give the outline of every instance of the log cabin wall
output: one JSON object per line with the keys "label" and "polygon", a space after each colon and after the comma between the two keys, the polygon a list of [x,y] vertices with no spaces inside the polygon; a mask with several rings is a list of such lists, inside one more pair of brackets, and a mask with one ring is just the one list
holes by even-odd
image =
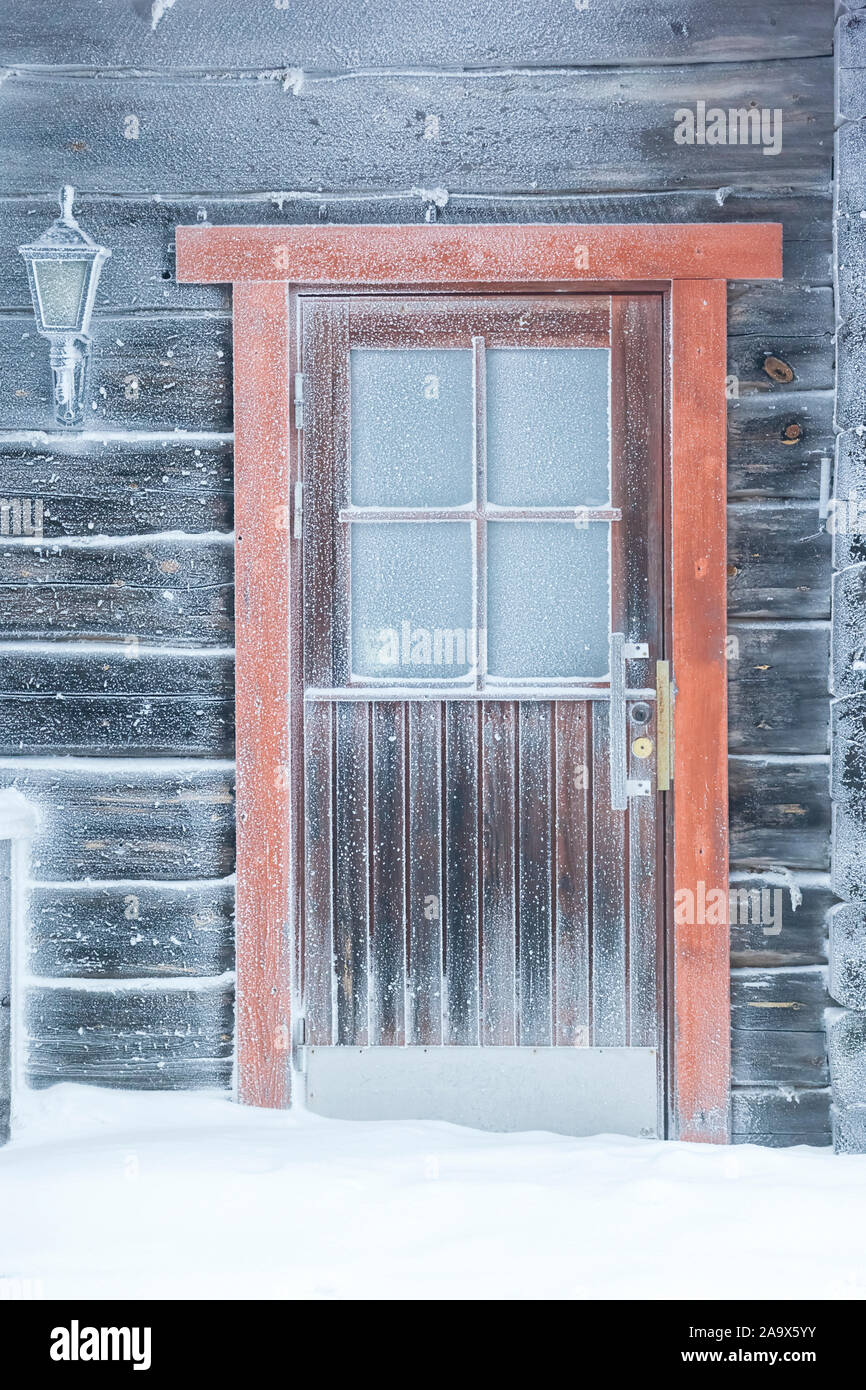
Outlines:
{"label": "log cabin wall", "polygon": [[[4,151],[0,191],[0,496],[43,503],[43,537],[1,537],[0,786],[15,786],[41,813],[32,854],[24,1053],[32,1083],[78,1080],[133,1087],[228,1086],[232,1051],[232,386],[230,290],[175,283],[172,237],[176,223],[780,221],[784,227],[784,283],[729,287],[729,615],[731,842],[734,885],[781,889],[781,930],[762,922],[732,927],[734,1138],[770,1144],[830,1142],[826,1032],[826,917],[830,906],[829,696],[830,539],[818,514],[823,460],[833,452],[834,323],[832,278],[833,8],[829,0],[677,0],[663,9],[639,0],[448,0],[437,8],[401,0],[380,8],[332,0],[104,0],[7,0],[0,26],[0,137]],[[13,250],[52,221],[61,184],[74,183],[80,223],[113,252],[98,290],[87,419],[78,435],[53,431],[47,344],[36,335],[23,263]],[[675,142],[676,111],[700,106],[782,112],[782,147]]]}

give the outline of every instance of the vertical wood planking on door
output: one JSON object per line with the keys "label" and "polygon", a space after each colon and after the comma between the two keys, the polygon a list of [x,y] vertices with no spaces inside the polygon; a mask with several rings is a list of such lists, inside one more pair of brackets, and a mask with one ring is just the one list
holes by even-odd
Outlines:
{"label": "vertical wood planking on door", "polygon": [[591,972],[589,894],[588,887],[591,852],[589,798],[590,752],[589,743],[589,709],[586,703],[563,701],[555,705],[556,768],[555,835],[556,908],[554,1043],[566,1046],[584,1046],[589,1044],[591,1015],[590,1002]]}
{"label": "vertical wood planking on door", "polygon": [[333,925],[334,894],[333,873],[333,768],[332,761],[334,708],[327,702],[308,702],[305,711],[305,861],[306,881],[304,935],[304,992],[307,1042],[311,1045],[328,1045],[334,1041],[334,948]]}
{"label": "vertical wood planking on door", "polygon": [[609,749],[610,741],[610,707],[596,701],[592,708],[592,914],[593,936],[592,979],[593,1046],[622,1046],[626,1044],[626,864],[625,813],[611,810]]}
{"label": "vertical wood planking on door", "polygon": [[481,1040],[483,1044],[513,1045],[517,1043],[516,1020],[516,897],[515,866],[516,844],[516,775],[515,704],[508,702],[484,702],[481,707],[481,870],[482,880],[481,913]]}
{"label": "vertical wood planking on door", "polygon": [[518,735],[519,914],[518,919],[519,1040],[523,1044],[547,1045],[552,1041],[552,958],[551,945],[553,933],[551,763],[552,751],[551,704],[539,701],[526,701],[519,704]]}
{"label": "vertical wood planking on door", "polygon": [[442,840],[443,813],[442,800],[442,708],[441,703],[417,701],[408,704],[408,894],[407,913],[408,935],[408,997],[407,1042],[435,1045],[442,1042],[442,925],[443,919]]}
{"label": "vertical wood planking on door", "polygon": [[361,701],[336,704],[335,778],[336,782],[335,834],[335,962],[336,966],[337,1042],[363,1046],[369,1043],[369,741],[371,708]]}
{"label": "vertical wood planking on door", "polygon": [[371,966],[371,1044],[401,1044],[405,1043],[405,900],[406,866],[404,706],[389,702],[372,705],[371,915],[372,919]]}
{"label": "vertical wood planking on door", "polygon": [[445,814],[444,837],[445,896],[444,931],[446,1042],[471,1045],[479,1042],[479,902],[478,879],[479,860],[478,735],[479,722],[477,705],[473,701],[460,700],[445,702]]}

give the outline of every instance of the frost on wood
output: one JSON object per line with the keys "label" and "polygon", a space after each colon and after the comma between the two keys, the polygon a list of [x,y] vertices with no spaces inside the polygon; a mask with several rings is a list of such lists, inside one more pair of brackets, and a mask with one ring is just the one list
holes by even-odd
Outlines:
{"label": "frost on wood", "polygon": [[5,1143],[9,1136],[11,1089],[11,944],[12,893],[10,841],[0,839],[0,1144]]}
{"label": "frost on wood", "polygon": [[834,800],[834,851],[832,871],[832,888],[843,900],[866,900],[866,855],[863,850],[866,833],[866,696],[857,695],[836,701],[832,708],[831,792]]}
{"label": "frost on wood", "polygon": [[834,1102],[838,1108],[862,1104],[866,1091],[866,1013],[843,1009],[828,1011],[827,1041]]}
{"label": "frost on wood", "polygon": [[37,1086],[63,1080],[147,1089],[185,1088],[226,1086],[230,1074],[233,1039],[233,1000],[231,988],[220,979],[206,982],[215,988],[191,988],[183,981],[169,990],[163,982],[133,983],[120,990],[85,988],[70,980],[61,987],[30,987],[25,993],[25,1043],[27,1080]]}
{"label": "frost on wood", "polygon": [[835,484],[829,527],[833,533],[833,562],[839,571],[833,577],[832,688],[837,697],[831,714],[831,791],[834,801],[834,835],[832,851],[832,886],[845,902],[830,913],[830,985],[831,995],[846,1008],[828,1015],[828,1046],[833,1099],[834,1144],[840,1152],[866,1152],[866,916],[863,905],[866,894],[866,693],[866,554],[863,543],[866,511],[860,499],[864,489],[863,421],[866,416],[866,315],[863,310],[866,275],[864,228],[863,132],[858,118],[864,111],[864,65],[866,34],[862,16],[849,14],[840,17],[835,54],[838,112],[841,121],[836,148],[835,282],[838,325],[835,424],[838,432]]}
{"label": "frost on wood", "polygon": [[866,1103],[847,1106],[834,1105],[831,1109],[833,1141],[836,1152],[842,1154],[866,1154]]}
{"label": "frost on wood", "polygon": [[850,697],[866,690],[866,562],[846,567],[833,575],[832,674],[833,691],[837,696]]}
{"label": "frost on wood", "polygon": [[847,903],[833,908],[828,916],[829,932],[829,993],[836,1002],[849,1008],[866,1011],[866,905]]}
{"label": "frost on wood", "polygon": [[[833,536],[833,564],[838,571],[866,560],[866,435],[860,430],[850,430],[839,435],[836,442],[836,467],[831,512],[827,525]],[[860,226],[860,236],[866,241],[866,222]],[[866,276],[860,293],[866,294]],[[847,693],[837,687],[836,693]]]}

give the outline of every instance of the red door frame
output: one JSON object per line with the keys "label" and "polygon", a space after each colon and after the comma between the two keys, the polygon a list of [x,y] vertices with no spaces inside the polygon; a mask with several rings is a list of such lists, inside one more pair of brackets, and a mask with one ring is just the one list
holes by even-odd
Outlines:
{"label": "red door frame", "polygon": [[[701,886],[728,888],[726,660],[726,281],[781,278],[781,225],[753,224],[246,227],[180,226],[176,229],[178,281],[234,284],[237,767],[237,1059],[239,1100],[257,1106],[286,1107],[291,1099],[291,944],[297,904],[292,901],[290,787],[296,772],[290,738],[291,662],[291,500],[296,462],[290,439],[290,288],[470,288],[649,288],[664,291],[669,307],[669,438],[671,506],[671,628],[668,643],[674,678],[673,887],[703,901]],[[671,1136],[687,1140],[727,1142],[730,1080],[728,926],[667,923],[671,954]]]}

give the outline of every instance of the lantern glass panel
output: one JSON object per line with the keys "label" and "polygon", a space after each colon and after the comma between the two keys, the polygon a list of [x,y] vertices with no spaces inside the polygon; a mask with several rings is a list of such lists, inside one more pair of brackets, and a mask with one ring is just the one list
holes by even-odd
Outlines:
{"label": "lantern glass panel", "polygon": [[91,259],[64,259],[34,260],[33,267],[39,295],[43,326],[47,329],[74,331],[80,329]]}

